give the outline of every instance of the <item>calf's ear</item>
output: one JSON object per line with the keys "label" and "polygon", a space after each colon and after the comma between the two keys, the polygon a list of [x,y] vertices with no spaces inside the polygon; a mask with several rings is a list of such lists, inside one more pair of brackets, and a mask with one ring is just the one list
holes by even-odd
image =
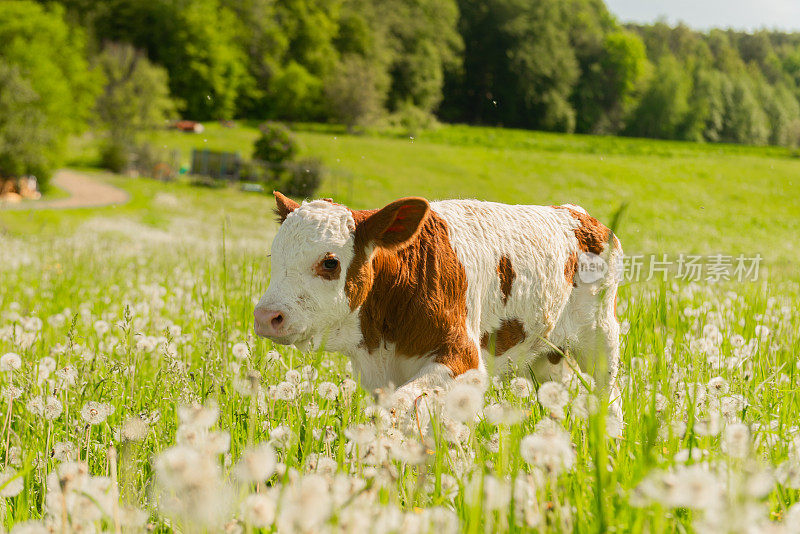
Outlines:
{"label": "calf's ear", "polygon": [[418,197],[408,197],[392,202],[363,221],[358,230],[362,231],[366,242],[372,242],[379,246],[389,249],[401,248],[411,240],[416,237],[429,214],[430,208],[426,199]]}
{"label": "calf's ear", "polygon": [[287,216],[299,206],[299,204],[284,195],[278,191],[272,191],[276,201],[276,207],[274,211],[278,218],[278,222],[280,223],[284,222]]}

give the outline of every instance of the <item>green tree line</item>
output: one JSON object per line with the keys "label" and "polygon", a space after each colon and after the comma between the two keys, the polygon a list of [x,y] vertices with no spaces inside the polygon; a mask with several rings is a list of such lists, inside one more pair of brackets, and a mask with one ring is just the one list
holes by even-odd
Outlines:
{"label": "green tree line", "polygon": [[800,141],[800,34],[762,31],[753,33],[719,30],[699,32],[680,25],[620,25],[600,0],[97,0],[19,1],[0,0],[0,155],[31,137],[50,147],[27,169],[5,163],[16,172],[28,172],[56,160],[67,136],[94,122],[130,125],[115,132],[112,137],[126,136],[168,115],[200,120],[241,118],[340,122],[354,129],[383,120],[419,125],[434,117],[446,121],[561,131],[759,144],[797,145]]}

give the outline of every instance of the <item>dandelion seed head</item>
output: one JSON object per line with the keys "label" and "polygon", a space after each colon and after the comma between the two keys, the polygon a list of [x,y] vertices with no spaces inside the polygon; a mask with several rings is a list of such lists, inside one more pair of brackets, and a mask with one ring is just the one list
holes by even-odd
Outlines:
{"label": "dandelion seed head", "polygon": [[291,401],[297,397],[298,393],[298,389],[296,384],[290,381],[283,381],[278,384],[274,392],[275,398],[276,400]]}
{"label": "dandelion seed head", "polygon": [[377,434],[374,426],[369,424],[363,424],[352,425],[345,430],[345,436],[358,445],[365,445],[373,441]]}
{"label": "dandelion seed head", "polygon": [[0,392],[3,398],[10,402],[14,401],[22,396],[23,392],[22,388],[12,385],[5,385]]}
{"label": "dandelion seed head", "polygon": [[7,498],[15,497],[21,493],[24,488],[24,478],[11,466],[5,468],[0,474],[0,492],[0,496]]}
{"label": "dandelion seed head", "polygon": [[247,344],[242,342],[234,344],[231,350],[232,355],[236,358],[240,360],[246,359],[250,356],[250,352],[249,348]]}
{"label": "dandelion seed head", "polygon": [[275,519],[276,511],[276,504],[275,497],[271,493],[260,493],[248,495],[242,506],[242,517],[245,523],[257,528],[267,529],[272,525]]}
{"label": "dandelion seed head", "polygon": [[44,400],[43,402],[42,398],[37,396],[29,399],[26,403],[26,408],[29,412],[35,416],[40,417],[44,415],[45,409]]}
{"label": "dandelion seed head", "polygon": [[318,371],[313,365],[307,365],[302,368],[301,373],[302,379],[306,381],[312,382],[316,381],[319,375]]}
{"label": "dandelion seed head", "polygon": [[740,423],[733,423],[726,426],[724,432],[723,449],[730,456],[736,458],[743,458],[748,455],[750,448],[750,431],[746,424]]}
{"label": "dandelion seed head", "polygon": [[123,441],[140,441],[146,438],[149,431],[149,425],[140,416],[131,416],[123,424],[120,433],[120,435]]}
{"label": "dandelion seed head", "polygon": [[56,376],[58,380],[58,385],[59,389],[67,388],[75,385],[77,381],[78,376],[77,369],[73,365],[69,364],[64,367],[57,370],[56,372]]}
{"label": "dandelion seed head", "polygon": [[456,383],[445,395],[444,403],[445,413],[457,421],[462,422],[470,422],[474,420],[476,416],[483,406],[483,395],[482,390],[469,383]]}
{"label": "dandelion seed head", "polygon": [[291,369],[286,372],[284,377],[286,382],[288,382],[292,384],[299,385],[302,380],[302,376],[300,372],[294,369]]}
{"label": "dandelion seed head", "polygon": [[339,389],[337,385],[330,382],[325,381],[320,383],[317,387],[317,392],[319,396],[326,400],[332,401],[337,399],[339,393]]}
{"label": "dandelion seed head", "polygon": [[544,409],[553,417],[557,419],[564,419],[564,408],[569,401],[569,393],[563,385],[557,382],[549,381],[541,385],[537,393],[537,398]]}
{"label": "dandelion seed head", "polygon": [[76,448],[73,442],[56,442],[53,446],[53,457],[57,460],[61,462],[68,462],[72,460],[75,454]]}
{"label": "dandelion seed head", "polygon": [[81,417],[88,425],[97,425],[102,423],[106,420],[108,416],[113,414],[115,410],[114,406],[110,404],[93,401],[90,401],[85,404],[81,410]]}
{"label": "dandelion seed head", "polygon": [[219,414],[219,408],[215,402],[208,402],[205,406],[197,404],[193,405],[187,405],[179,406],[177,413],[181,425],[194,426],[207,429],[213,426],[217,421]]}
{"label": "dandelion seed head", "polygon": [[7,372],[17,370],[21,368],[22,362],[21,358],[18,354],[11,352],[3,354],[0,358],[0,371]]}
{"label": "dandelion seed head", "polygon": [[510,382],[510,389],[513,395],[519,398],[528,398],[533,392],[533,385],[530,380],[524,377],[514,377]]}
{"label": "dandelion seed head", "polygon": [[569,436],[562,430],[549,429],[545,431],[538,431],[523,438],[520,444],[520,452],[523,459],[529,464],[543,469],[548,473],[555,475],[571,469],[575,462],[575,456]]}
{"label": "dandelion seed head", "polygon": [[482,393],[488,388],[488,378],[485,373],[477,369],[470,369],[456,377],[456,383],[461,384],[470,385],[477,389]]}
{"label": "dandelion seed head", "polygon": [[245,451],[234,469],[234,473],[237,478],[245,482],[258,482],[266,480],[274,474],[277,460],[274,450],[268,443],[262,443]]}

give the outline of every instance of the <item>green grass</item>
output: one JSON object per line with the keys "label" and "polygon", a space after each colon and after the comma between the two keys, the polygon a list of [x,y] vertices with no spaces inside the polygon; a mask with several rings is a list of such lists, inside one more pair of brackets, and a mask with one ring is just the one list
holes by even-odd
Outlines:
{"label": "green grass", "polygon": [[[400,195],[467,196],[516,202],[580,203],[607,221],[623,200],[629,207],[618,233],[628,251],[764,253],[771,277],[748,283],[633,283],[621,287],[618,311],[624,327],[620,375],[625,426],[621,436],[609,435],[603,410],[584,417],[580,406],[585,393],[573,379],[563,415],[515,392],[507,378],[488,386],[481,404],[498,404],[513,417],[498,426],[480,416],[462,425],[438,419],[423,438],[413,420],[376,421],[374,397],[362,389],[325,398],[323,381],[344,387],[352,374],[343,355],[275,346],[251,334],[252,307],[269,283],[268,245],[275,230],[271,199],[262,195],[97,173],[95,177],[128,190],[132,200],[121,207],[0,213],[0,354],[18,353],[22,367],[0,373],[0,491],[4,496],[0,525],[7,529],[27,520],[46,522],[61,533],[64,502],[72,529],[138,531],[146,521],[155,532],[220,532],[224,525],[246,531],[355,530],[370,531],[383,523],[403,532],[730,532],[793,524],[800,513],[800,443],[796,440],[800,403],[797,357],[800,352],[800,292],[792,250],[798,209],[790,192],[799,162],[782,150],[725,147],[449,127],[410,140],[391,135],[347,136],[332,128],[306,124],[298,134],[307,153],[322,156],[333,171],[320,194],[333,194],[357,207],[376,206]],[[236,467],[245,450],[269,441],[279,464],[258,483],[238,481]],[[210,124],[207,139],[216,148],[245,145],[255,134],[252,128],[225,130]],[[202,421],[177,409],[180,405],[216,404],[219,417]],[[160,142],[186,150],[204,137],[158,132]],[[35,399],[55,397],[64,409],[52,419],[38,413]],[[275,388],[295,376],[300,375],[297,395],[281,399]],[[544,456],[522,454],[531,434],[545,440]],[[103,422],[92,418],[90,400],[115,407]],[[83,141],[75,162],[92,163],[92,139]],[[254,498],[267,519],[270,527],[256,529]],[[571,458],[575,463],[549,472],[550,458]],[[84,462],[89,474],[76,474],[70,460]]]}

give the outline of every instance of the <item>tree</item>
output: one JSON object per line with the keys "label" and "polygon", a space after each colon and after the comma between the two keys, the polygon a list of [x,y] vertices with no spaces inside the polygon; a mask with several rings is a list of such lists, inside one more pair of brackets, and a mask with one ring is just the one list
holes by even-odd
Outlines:
{"label": "tree", "polygon": [[104,41],[126,42],[147,53],[149,59],[165,67],[169,73],[170,91],[179,103],[184,115],[195,120],[222,119],[234,117],[240,93],[249,83],[246,65],[247,57],[237,40],[241,32],[241,27],[232,11],[216,0],[154,0],[145,2],[140,0],[110,0],[96,5],[86,17],[92,20],[97,39]]}
{"label": "tree", "polygon": [[364,58],[353,53],[344,57],[325,85],[325,94],[332,111],[333,117],[345,124],[350,132],[367,125],[380,115],[384,97],[379,88],[381,84],[379,80],[380,74],[375,67]]}
{"label": "tree", "polygon": [[0,59],[0,179],[6,177],[15,177],[32,174],[38,178],[40,184],[44,187],[49,177],[55,161],[57,146],[56,140],[49,126],[47,118],[40,104],[40,98],[32,88],[32,84],[21,75],[20,70],[16,65],[11,65]]}
{"label": "tree", "polygon": [[392,56],[387,70],[391,78],[387,101],[389,112],[410,104],[428,113],[435,111],[443,97],[444,74],[446,70],[454,68],[458,61],[458,55],[463,45],[457,30],[458,10],[455,0],[390,0],[380,3],[378,15],[385,24],[383,31]]}
{"label": "tree", "polygon": [[[10,172],[34,172],[43,180],[59,162],[68,135],[80,131],[84,128],[100,84],[96,73],[89,70],[85,55],[85,40],[82,32],[67,25],[64,19],[64,9],[57,5],[45,7],[33,2],[22,1],[0,1],[0,59],[5,65],[5,100],[7,108],[3,118],[5,146],[17,146],[25,153],[13,158],[16,162]],[[39,148],[43,150],[40,158],[33,153]],[[27,111],[23,115],[19,114],[15,106]]]}
{"label": "tree", "polygon": [[104,89],[97,99],[95,108],[97,119],[102,127],[107,128],[114,141],[131,142],[139,131],[163,125],[165,120],[174,116],[175,106],[169,94],[168,77],[166,70],[151,63],[142,52],[136,50],[129,44],[107,43],[102,52],[95,60],[96,66],[105,78]]}
{"label": "tree", "polygon": [[268,99],[270,87],[280,71],[289,46],[289,39],[277,20],[276,0],[235,0],[227,3],[236,17],[239,28],[237,32],[237,42],[246,55],[248,76],[244,79],[239,95],[237,106],[237,113],[242,116],[251,117],[266,117],[271,107]]}
{"label": "tree", "polygon": [[635,106],[651,67],[648,60],[644,44],[637,35],[624,30],[610,32],[603,37],[600,48],[590,68],[583,72],[581,78],[578,82],[572,99],[577,112],[577,131],[596,133],[618,133],[624,125],[624,120]]}
{"label": "tree", "polygon": [[690,109],[688,100],[692,85],[691,80],[675,57],[669,54],[664,54],[659,62],[652,78],[637,107],[627,125],[625,132],[629,135],[659,138],[677,138],[680,133],[680,128]]}
{"label": "tree", "polygon": [[175,114],[175,105],[170,97],[166,70],[149,62],[143,53],[136,50],[129,44],[107,43],[102,52],[95,60],[96,67],[105,77],[104,91],[98,96],[95,107],[97,124],[108,133],[108,140],[102,148],[101,157],[103,166],[119,173],[127,167],[129,153],[135,144],[137,135],[143,130],[163,125],[165,120]]}
{"label": "tree", "polygon": [[455,85],[461,86],[454,91],[462,100],[464,113],[457,119],[462,120],[566,131],[573,131],[575,124],[575,113],[568,99],[580,74],[579,67],[570,39],[568,7],[559,0],[492,0],[488,1],[462,0],[459,4],[461,15],[459,26],[464,42],[465,55],[462,74]]}

